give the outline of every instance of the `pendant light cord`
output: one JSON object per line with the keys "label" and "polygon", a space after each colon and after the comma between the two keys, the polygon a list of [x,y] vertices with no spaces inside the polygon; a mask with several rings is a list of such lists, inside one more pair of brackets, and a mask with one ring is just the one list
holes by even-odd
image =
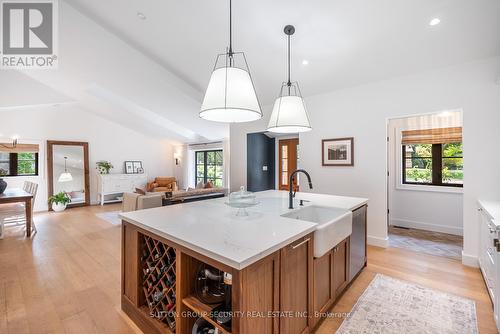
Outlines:
{"label": "pendant light cord", "polygon": [[233,48],[232,50],[232,0],[229,0],[229,47],[228,54],[230,58],[230,61],[232,67]]}
{"label": "pendant light cord", "polygon": [[291,64],[290,66],[291,61],[291,57],[290,46],[291,42],[290,39],[290,35],[288,35],[288,80],[287,85],[290,86],[291,86]]}
{"label": "pendant light cord", "polygon": [[288,88],[288,95],[292,94],[291,93],[291,49],[291,35],[288,35],[288,80],[287,84]]}

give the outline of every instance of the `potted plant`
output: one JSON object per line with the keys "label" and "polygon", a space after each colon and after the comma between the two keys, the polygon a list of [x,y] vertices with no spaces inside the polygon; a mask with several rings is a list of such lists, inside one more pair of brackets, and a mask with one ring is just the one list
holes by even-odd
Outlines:
{"label": "potted plant", "polygon": [[97,167],[98,170],[100,174],[109,174],[110,169],[114,168],[114,167],[110,162],[106,161],[100,161],[96,163]]}
{"label": "potted plant", "polygon": [[48,201],[54,211],[59,212],[64,211],[66,208],[67,204],[71,202],[71,198],[65,192],[61,191],[61,192],[49,197]]}
{"label": "potted plant", "polygon": [[5,190],[7,186],[7,184],[3,179],[2,177],[7,175],[7,171],[4,169],[0,168],[0,194],[2,194]]}

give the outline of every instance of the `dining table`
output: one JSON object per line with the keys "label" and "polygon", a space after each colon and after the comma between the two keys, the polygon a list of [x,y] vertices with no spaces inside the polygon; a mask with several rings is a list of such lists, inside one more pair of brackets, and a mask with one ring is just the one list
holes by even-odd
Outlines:
{"label": "dining table", "polygon": [[2,204],[19,203],[24,203],[26,218],[26,236],[29,237],[31,236],[31,228],[33,216],[32,204],[33,196],[32,194],[22,189],[15,188],[11,188],[5,190],[0,196],[0,214],[2,210]]}

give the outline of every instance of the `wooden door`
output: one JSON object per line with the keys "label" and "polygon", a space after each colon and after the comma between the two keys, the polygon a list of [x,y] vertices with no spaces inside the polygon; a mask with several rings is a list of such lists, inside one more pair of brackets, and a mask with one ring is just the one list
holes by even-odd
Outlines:
{"label": "wooden door", "polygon": [[312,234],[297,241],[281,250],[281,259],[280,263],[281,267],[280,282],[280,312],[291,312],[292,316],[285,316],[280,318],[280,333],[285,334],[297,334],[306,333],[311,330],[312,316],[312,291],[313,240]]}
{"label": "wooden door", "polygon": [[349,282],[349,238],[347,238],[339,243],[333,250],[333,271],[332,280],[333,278],[332,288],[335,294],[335,300],[339,297]]}
{"label": "wooden door", "polygon": [[[298,150],[299,138],[294,138],[292,139],[285,139],[279,140],[279,190],[289,190],[289,179],[290,173],[297,169]],[[295,178],[293,187],[294,191],[298,191],[297,179]]]}

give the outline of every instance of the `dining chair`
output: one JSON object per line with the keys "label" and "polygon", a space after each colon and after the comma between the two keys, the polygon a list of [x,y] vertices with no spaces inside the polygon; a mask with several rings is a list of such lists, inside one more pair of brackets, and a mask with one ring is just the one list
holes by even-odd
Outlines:
{"label": "dining chair", "polygon": [[[5,208],[0,208],[0,238],[3,238],[5,232],[5,228],[10,227],[18,226],[26,224],[26,213],[24,204],[16,203],[12,203],[14,204],[5,205]],[[34,205],[37,193],[38,188],[38,184],[30,181],[25,181],[23,185],[23,190],[33,195],[32,204],[32,211]],[[32,232],[36,233],[37,231],[33,218],[31,224]]]}

